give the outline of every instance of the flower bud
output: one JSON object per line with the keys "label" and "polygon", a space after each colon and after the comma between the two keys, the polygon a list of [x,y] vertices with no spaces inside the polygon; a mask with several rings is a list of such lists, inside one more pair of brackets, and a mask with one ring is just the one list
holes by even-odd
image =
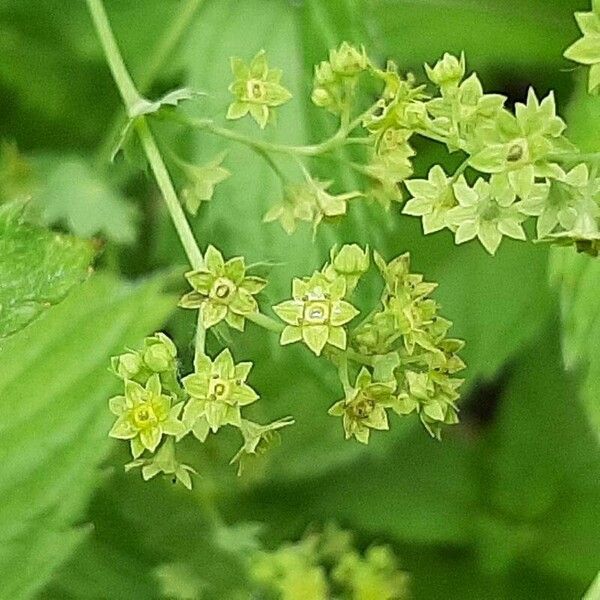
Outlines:
{"label": "flower bud", "polygon": [[461,54],[460,59],[446,52],[443,57],[437,62],[433,68],[426,64],[425,69],[428,77],[433,83],[441,87],[456,86],[463,79],[465,72],[465,65],[464,54]]}
{"label": "flower bud", "polygon": [[134,379],[139,374],[143,367],[142,360],[138,353],[130,352],[111,358],[112,368],[116,375],[124,379]]}
{"label": "flower bud", "polygon": [[317,106],[323,108],[327,108],[333,104],[333,100],[329,92],[323,87],[316,87],[313,91],[311,97],[312,102]]}
{"label": "flower bud", "polygon": [[175,368],[176,348],[172,341],[166,335],[158,333],[154,336],[146,338],[145,343],[145,348],[143,352],[143,359],[146,366],[152,371],[157,373],[161,373]]}
{"label": "flower bud", "polygon": [[365,273],[369,267],[369,256],[367,248],[364,250],[356,244],[348,244],[343,246],[339,251],[333,250],[331,256],[333,266],[338,274],[346,276],[359,276]]}

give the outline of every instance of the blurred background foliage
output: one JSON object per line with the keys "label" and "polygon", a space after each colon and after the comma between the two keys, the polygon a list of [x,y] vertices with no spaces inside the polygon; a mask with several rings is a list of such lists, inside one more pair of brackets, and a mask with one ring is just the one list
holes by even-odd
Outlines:
{"label": "blurred background foliage", "polygon": [[[299,539],[309,526],[334,521],[354,532],[362,549],[374,543],[391,544],[409,576],[414,599],[572,599],[582,597],[600,567],[600,317],[600,262],[571,252],[507,240],[493,259],[476,243],[455,247],[449,232],[423,237],[419,221],[357,202],[341,225],[321,227],[314,243],[308,228],[288,237],[277,224],[262,224],[262,214],[278,199],[279,187],[268,168],[244,148],[230,146],[225,165],[233,173],[192,223],[202,246],[211,241],[227,255],[244,254],[249,262],[270,262],[268,301],[285,298],[291,279],[322,265],[335,241],[367,243],[389,258],[409,249],[415,269],[440,285],[436,295],[457,336],[466,339],[467,380],[460,421],[439,444],[406,419],[365,447],[342,440],[338,424],[325,410],[340,395],[334,375],[296,346],[279,351],[274,338],[252,326],[229,341],[236,356],[255,361],[254,384],[263,397],[251,416],[263,421],[291,413],[297,420],[259,470],[239,480],[227,463],[236,446],[224,433],[188,458],[201,474],[191,494],[163,479],[143,484],[137,474],[122,474],[125,453],[106,438],[110,418],[105,401],[115,390],[107,371],[108,357],[159,328],[171,333],[189,364],[194,325],[191,316],[173,308],[185,285],[174,271],[186,261],[152,180],[123,161],[108,162],[124,114],[83,3],[60,0],[0,0],[0,195],[3,202],[19,194],[31,195],[35,219],[61,232],[103,241],[94,275],[23,330],[0,343],[0,598],[249,598],[244,565],[250,552]],[[264,47],[296,97],[279,112],[279,126],[264,134],[278,140],[305,143],[323,138],[334,125],[309,103],[313,65],[342,40],[365,44],[371,56],[383,62],[390,57],[421,78],[423,62],[433,63],[444,51],[466,53],[469,68],[478,71],[487,90],[507,94],[510,104],[524,99],[530,84],[543,96],[553,88],[570,137],[588,151],[600,151],[600,101],[586,96],[581,75],[561,54],[578,35],[572,11],[589,9],[583,0],[109,0],[105,4],[133,77],[151,98],[182,84],[209,94],[186,110],[222,119],[228,102],[229,56],[251,57]],[[225,147],[221,141],[163,124],[160,140],[192,162],[204,163]],[[453,161],[432,144],[419,145],[415,172],[421,177],[431,161]],[[321,176],[351,190],[352,175],[333,164]]]}

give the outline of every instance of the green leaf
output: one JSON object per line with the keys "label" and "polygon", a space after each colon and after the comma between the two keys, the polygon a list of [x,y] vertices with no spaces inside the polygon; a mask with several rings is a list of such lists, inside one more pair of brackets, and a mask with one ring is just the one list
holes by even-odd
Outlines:
{"label": "green leaf", "polygon": [[114,376],[107,369],[108,357],[128,345],[138,344],[140,339],[160,325],[175,304],[174,300],[161,294],[164,278],[156,278],[136,287],[107,276],[96,276],[71,293],[65,301],[49,310],[32,325],[3,343],[0,349],[0,409],[3,415],[0,427],[0,492],[3,506],[0,516],[0,575],[3,596],[9,598],[29,598],[48,581],[54,570],[67,559],[88,531],[86,526],[78,527],[86,505],[100,478],[99,464],[106,456],[111,444],[107,435],[112,419],[106,400],[116,389]]}
{"label": "green leaf", "polygon": [[135,224],[137,212],[134,206],[127,200],[97,171],[92,170],[86,162],[76,157],[59,157],[46,162],[42,167],[44,174],[44,182],[40,189],[34,196],[34,201],[41,211],[42,218],[46,224],[64,224],[75,234],[82,237],[100,235],[111,241],[130,245],[136,238]]}
{"label": "green leaf", "polygon": [[72,287],[87,277],[90,265],[95,253],[93,246],[89,242],[56,233],[23,222],[22,209],[16,204],[0,206],[0,339],[16,332],[26,326],[48,307],[61,301]]}

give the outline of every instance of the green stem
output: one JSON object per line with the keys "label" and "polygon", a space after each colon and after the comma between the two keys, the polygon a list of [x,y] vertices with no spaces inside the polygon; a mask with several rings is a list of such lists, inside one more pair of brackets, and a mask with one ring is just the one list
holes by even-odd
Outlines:
{"label": "green stem", "polygon": [[352,391],[352,387],[349,380],[348,365],[348,359],[346,355],[342,355],[339,362],[338,369],[338,374],[344,390],[344,392],[347,397],[351,395]]}
{"label": "green stem", "polygon": [[469,165],[470,156],[467,156],[467,157],[459,166],[455,172],[450,180],[450,185],[452,185],[457,182],[458,179],[464,172]]}
{"label": "green stem", "polygon": [[[144,63],[138,82],[138,90],[143,94],[147,91],[162,68],[178,45],[182,37],[188,29],[194,17],[205,0],[188,0],[181,3],[181,8],[159,40],[157,46]],[[123,126],[123,119],[120,109],[113,119],[102,142],[99,146],[96,155],[97,162],[105,163]]]}
{"label": "green stem", "polygon": [[298,146],[274,143],[252,138],[232,130],[217,125],[210,119],[195,118],[174,114],[172,118],[190,127],[203,130],[223,138],[238,142],[254,149],[265,152],[301,156],[316,156],[330,152],[344,145],[363,144],[371,144],[371,139],[362,137],[350,138],[346,137],[347,132],[341,129],[331,137],[318,144]]}
{"label": "green stem", "polygon": [[198,365],[198,359],[206,355],[205,347],[206,339],[206,330],[203,323],[203,312],[201,307],[198,311],[197,324],[195,340],[195,347],[194,366],[197,371]]}
{"label": "green stem", "polygon": [[128,113],[143,99],[138,92],[125,65],[111,28],[102,0],[86,0],[94,25],[104,51],[105,56],[117,87]]}
{"label": "green stem", "polygon": [[193,269],[198,269],[204,267],[204,260],[176,193],[160,152],[145,117],[141,117],[136,120],[135,126],[149,163],[162,194],[181,242]]}
{"label": "green stem", "polygon": [[261,313],[252,313],[248,315],[245,315],[246,319],[267,330],[280,334],[284,330],[284,325],[275,320],[268,316]]}
{"label": "green stem", "polygon": [[[204,259],[183,210],[160,152],[145,117],[138,117],[135,123],[135,127],[159,188],[162,194],[174,225],[191,265],[193,269],[198,269],[204,266]],[[133,110],[141,98],[134,84],[124,63],[101,0],[86,0],[93,22],[105,54],[110,69],[128,114],[133,114]],[[201,349],[204,350],[204,328],[199,321],[197,336],[201,343]]]}

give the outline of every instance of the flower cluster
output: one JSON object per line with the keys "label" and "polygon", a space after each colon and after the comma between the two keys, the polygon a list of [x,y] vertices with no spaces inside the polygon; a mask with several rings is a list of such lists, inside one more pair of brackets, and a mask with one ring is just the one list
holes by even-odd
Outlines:
{"label": "flower cluster", "polygon": [[359,442],[368,443],[369,429],[388,429],[387,408],[399,415],[418,414],[422,423],[432,436],[439,438],[443,426],[458,423],[456,402],[459,398],[458,389],[463,381],[451,376],[464,368],[464,364],[457,354],[463,346],[462,341],[446,337],[452,323],[438,315],[439,305],[429,297],[436,285],[423,281],[422,275],[410,273],[410,255],[404,254],[387,263],[376,253],[375,261],[385,282],[380,307],[352,333],[351,345],[356,352],[369,357],[372,374],[363,367],[356,380],[356,384],[348,389],[345,399],[331,406],[330,414],[342,417],[346,437],[354,436]]}
{"label": "flower cluster", "polygon": [[[513,114],[504,107],[505,98],[497,94],[485,94],[475,73],[463,81],[465,70],[464,60],[446,54],[433,68],[427,68],[428,77],[440,89],[440,94],[426,102],[428,131],[448,146],[449,151],[461,151],[465,156],[464,162],[454,174],[447,174],[439,164],[432,167],[426,179],[412,179],[405,182],[411,197],[402,209],[404,213],[422,218],[424,234],[447,228],[453,231],[457,245],[477,237],[489,254],[495,254],[504,235],[519,240],[527,239],[522,223],[532,216],[537,218],[537,239],[575,245],[578,250],[597,255],[598,249],[600,196],[596,192],[596,178],[582,161],[568,172],[559,164],[577,157],[576,149],[564,137],[565,123],[557,114],[552,92],[540,102],[533,90],[529,90],[526,103],[517,103]],[[468,171],[473,172],[472,185],[467,180]]]}
{"label": "flower cluster", "polygon": [[[461,341],[445,337],[452,324],[438,315],[439,305],[429,297],[437,285],[423,281],[423,276],[411,273],[409,255],[404,254],[387,263],[375,252],[374,260],[384,281],[380,307],[374,308],[362,322],[350,330],[351,322],[360,312],[349,302],[352,293],[370,267],[369,251],[353,244],[332,248],[330,261],[308,278],[293,280],[292,298],[273,307],[274,311],[285,324],[279,341],[283,346],[300,340],[319,357],[322,353],[338,367],[345,395],[328,410],[330,415],[341,417],[346,439],[355,437],[361,443],[368,443],[371,430],[389,430],[388,408],[403,416],[415,412],[431,435],[440,438],[442,426],[458,423],[456,401],[462,380],[450,376],[464,368],[464,364],[457,354],[464,345]],[[353,385],[348,380],[348,362],[362,365]]]}
{"label": "flower cluster", "polygon": [[239,474],[250,457],[261,453],[273,440],[277,430],[294,422],[289,417],[267,425],[260,425],[242,418],[240,409],[258,400],[259,396],[246,382],[252,366],[250,362],[235,363],[229,349],[225,349],[213,360],[202,353],[196,356],[194,373],[181,378],[178,371],[176,347],[163,332],[145,339],[142,350],[127,352],[112,359],[113,370],[124,382],[124,395],[114,397],[109,400],[110,410],[118,417],[109,434],[113,438],[128,440],[134,460],[126,465],[126,470],[140,467],[144,480],[150,479],[160,473],[170,476],[190,489],[192,484],[190,474],[195,469],[178,461],[174,445],[189,434],[204,443],[210,432],[216,433],[222,426],[231,425],[239,429],[243,438],[243,446],[231,461],[240,463]]}
{"label": "flower cluster", "polygon": [[251,576],[260,596],[274,594],[279,598],[301,598],[305,600],[320,600],[333,597],[343,599],[369,598],[402,600],[409,597],[408,588],[408,575],[400,569],[398,560],[389,546],[379,545],[370,546],[363,554],[354,546],[352,534],[330,523],[320,532],[309,532],[298,542],[285,544],[271,552],[260,551],[252,561]]}

